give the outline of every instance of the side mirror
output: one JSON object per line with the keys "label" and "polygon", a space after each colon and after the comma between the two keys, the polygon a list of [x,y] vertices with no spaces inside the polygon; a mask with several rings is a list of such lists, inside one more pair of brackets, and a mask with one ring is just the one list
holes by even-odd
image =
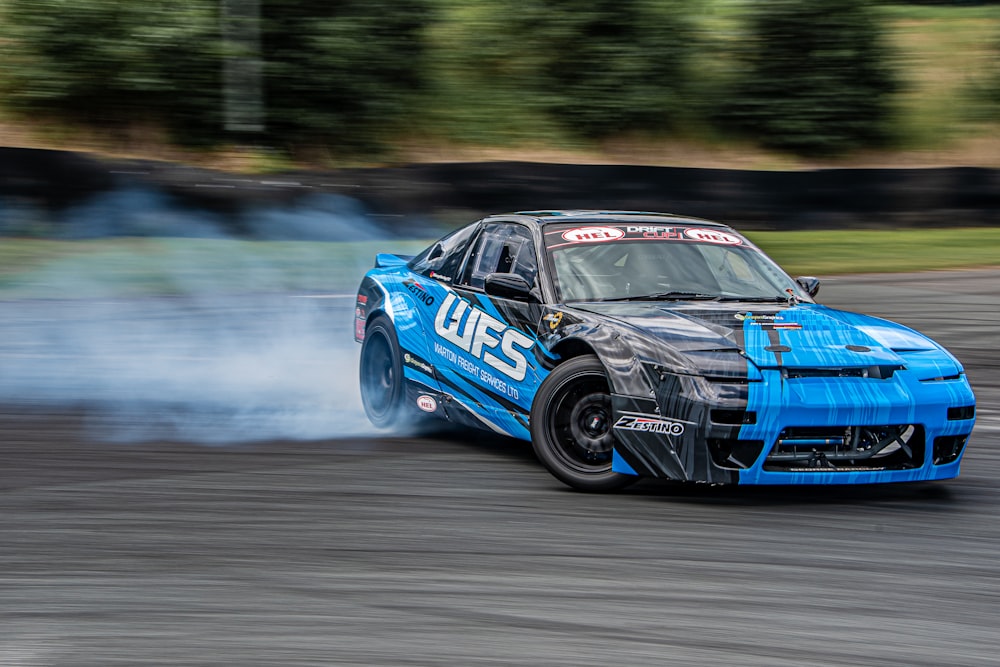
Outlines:
{"label": "side mirror", "polygon": [[500,298],[522,301],[538,300],[531,287],[524,278],[519,275],[511,273],[490,273],[485,278],[484,289],[486,294]]}
{"label": "side mirror", "polygon": [[811,297],[815,297],[819,290],[820,286],[820,282],[818,278],[810,276],[802,276],[796,278],[796,283],[806,291]]}

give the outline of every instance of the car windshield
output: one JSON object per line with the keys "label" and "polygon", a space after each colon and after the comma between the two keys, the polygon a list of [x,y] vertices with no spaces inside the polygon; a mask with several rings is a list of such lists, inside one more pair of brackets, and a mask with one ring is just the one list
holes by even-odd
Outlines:
{"label": "car windshield", "polygon": [[751,243],[730,230],[679,225],[643,226],[616,222],[605,225],[554,225],[545,229],[546,245],[555,274],[554,282],[560,301],[675,300],[707,300],[786,301],[790,299],[810,300],[801,287]]}

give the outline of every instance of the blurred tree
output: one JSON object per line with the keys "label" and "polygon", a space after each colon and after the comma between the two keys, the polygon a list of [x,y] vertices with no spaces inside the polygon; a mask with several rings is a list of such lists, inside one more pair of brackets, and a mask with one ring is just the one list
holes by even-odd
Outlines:
{"label": "blurred tree", "polygon": [[[188,0],[184,2],[117,0],[4,0],[0,33],[0,67],[8,105],[25,112],[42,111],[87,124],[115,128],[134,123],[159,123],[173,130],[175,138],[185,143],[223,139],[223,64],[226,53],[220,29],[220,0]],[[377,144],[378,133],[411,111],[412,94],[421,84],[423,44],[421,30],[429,19],[428,0],[262,0],[260,30],[262,43],[264,124],[259,139],[280,146],[327,143],[359,147]]]}
{"label": "blurred tree", "polygon": [[265,98],[268,133],[277,141],[295,144],[333,143],[358,149],[378,145],[380,133],[413,113],[414,94],[422,88],[424,47],[422,31],[431,18],[430,0],[268,0],[263,5],[263,49],[265,60]]}
{"label": "blurred tree", "polygon": [[804,154],[831,154],[884,143],[890,138],[892,117],[891,96],[897,88],[897,78],[891,66],[880,19],[868,0],[769,0],[755,5],[749,20],[749,33],[738,57],[742,66],[722,115],[723,122],[754,135],[762,144]]}
{"label": "blurred tree", "polygon": [[217,0],[187,0],[183,2],[134,2],[127,0],[5,0],[0,23],[0,64],[7,106],[26,112],[43,111],[93,125],[115,128],[134,123],[154,122],[172,128],[179,139],[188,141],[211,133],[219,124],[219,80]]}
{"label": "blurred tree", "polygon": [[586,137],[600,137],[633,130],[652,130],[670,127],[674,117],[682,108],[687,65],[692,51],[692,29],[683,3],[666,0],[516,0],[491,5],[479,18],[479,24],[467,48],[479,75],[509,89],[521,104],[530,104],[545,110],[572,131]]}

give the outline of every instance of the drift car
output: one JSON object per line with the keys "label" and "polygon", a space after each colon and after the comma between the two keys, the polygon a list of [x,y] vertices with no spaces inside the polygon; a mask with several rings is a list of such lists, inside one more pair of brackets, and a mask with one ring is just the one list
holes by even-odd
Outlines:
{"label": "drift car", "polygon": [[491,216],[449,234],[413,258],[380,253],[357,293],[354,336],[361,344],[360,383],[363,405],[372,424],[391,428],[425,414],[531,441],[538,458],[555,477],[572,487],[589,491],[614,491],[643,476],[712,483],[767,484],[848,484],[953,479],[974,424],[975,398],[960,363],[941,346],[911,329],[878,318],[831,309],[813,301],[820,283],[814,278],[792,279],[742,235],[719,223],[661,214],[625,212],[551,211]]}

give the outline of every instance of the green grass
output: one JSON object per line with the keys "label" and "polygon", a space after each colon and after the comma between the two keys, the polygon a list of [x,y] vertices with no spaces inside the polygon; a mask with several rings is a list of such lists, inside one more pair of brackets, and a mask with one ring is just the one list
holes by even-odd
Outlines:
{"label": "green grass", "polygon": [[988,85],[988,76],[996,70],[995,63],[1000,54],[1000,4],[975,7],[886,5],[879,8],[886,21],[888,35],[902,79],[903,89],[897,98],[898,118],[898,133],[905,146],[939,148],[960,137],[996,133],[996,124],[983,122],[984,118],[996,115],[996,109],[982,109],[974,91]]}
{"label": "green grass", "polygon": [[940,269],[1000,266],[1000,228],[967,228],[960,229],[851,230],[774,232],[755,232],[746,234],[792,275],[822,275],[877,272],[907,272]]}
{"label": "green grass", "polygon": [[0,245],[0,298],[90,298],[215,293],[348,291],[356,288],[364,272],[373,265],[376,252],[416,253],[428,244],[414,241],[338,243],[296,242],[265,242],[206,239],[138,239],[124,238],[80,241],[21,239],[1,239]]}
{"label": "green grass", "polygon": [[[929,6],[898,4],[879,4],[878,13],[883,18],[894,67],[898,70],[903,88],[895,98],[897,115],[895,123],[898,146],[903,149],[942,149],[964,139],[997,134],[996,109],[978,100],[976,91],[987,85],[987,73],[995,69],[994,63],[1000,56],[1000,5],[966,6]],[[439,0],[440,18],[427,33],[432,55],[429,76],[436,86],[427,100],[427,121],[420,133],[439,141],[494,146],[597,150],[601,147],[578,138],[548,119],[538,106],[520,97],[517,90],[503,89],[502,82],[476,79],[463,55],[468,42],[477,40],[483,16],[482,6],[462,0]],[[698,120],[725,92],[725,85],[734,75],[733,51],[746,37],[746,17],[754,5],[743,0],[709,0],[695,5],[691,12],[700,46],[690,65],[695,76],[684,104],[691,117],[672,118],[679,137],[698,142],[729,141],[729,137],[715,138]],[[978,164],[985,158],[980,155],[970,159]]]}
{"label": "green grass", "polygon": [[[300,292],[352,293],[377,252],[416,253],[428,244],[424,241],[380,241],[347,243],[281,242],[160,238],[71,241],[24,239],[0,239],[0,298],[102,298],[215,293]],[[1000,228],[967,229],[756,232],[747,235],[793,275],[825,275],[866,272],[898,272],[1000,265]]]}

